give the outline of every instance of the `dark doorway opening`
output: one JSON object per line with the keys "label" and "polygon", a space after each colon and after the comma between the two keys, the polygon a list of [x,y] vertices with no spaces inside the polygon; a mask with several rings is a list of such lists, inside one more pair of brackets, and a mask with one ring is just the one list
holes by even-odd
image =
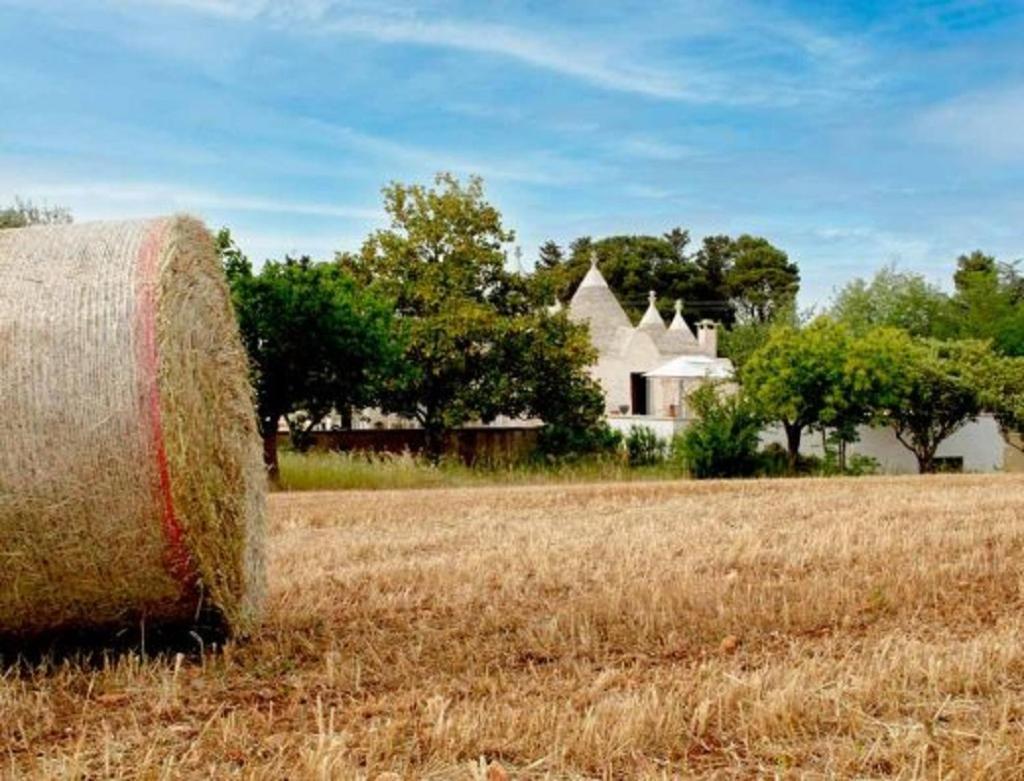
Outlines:
{"label": "dark doorway opening", "polygon": [[630,377],[631,383],[631,406],[633,415],[648,415],[647,398],[647,380],[643,373],[631,373]]}

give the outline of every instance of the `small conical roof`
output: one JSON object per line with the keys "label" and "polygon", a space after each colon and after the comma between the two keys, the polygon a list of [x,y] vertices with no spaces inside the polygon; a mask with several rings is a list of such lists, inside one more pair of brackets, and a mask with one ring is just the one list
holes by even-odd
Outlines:
{"label": "small conical roof", "polygon": [[687,342],[697,343],[696,337],[685,320],[682,315],[682,301],[678,299],[675,303],[675,314],[669,326],[669,331],[676,332]]}
{"label": "small conical roof", "polygon": [[678,300],[675,303],[675,315],[661,341],[662,351],[669,354],[683,354],[695,352],[698,348],[698,341],[681,314],[682,308],[682,302]]}
{"label": "small conical roof", "polygon": [[665,330],[665,324],[658,311],[656,305],[656,294],[653,290],[649,292],[649,305],[646,311],[638,325],[638,328],[647,329],[655,329],[661,331]]}
{"label": "small conical roof", "polygon": [[596,259],[592,259],[590,268],[578,287],[569,303],[569,318],[576,322],[585,322],[589,325],[592,343],[601,352],[606,352],[612,347],[616,339],[616,331],[621,327],[632,328],[629,319],[598,269],[596,263]]}

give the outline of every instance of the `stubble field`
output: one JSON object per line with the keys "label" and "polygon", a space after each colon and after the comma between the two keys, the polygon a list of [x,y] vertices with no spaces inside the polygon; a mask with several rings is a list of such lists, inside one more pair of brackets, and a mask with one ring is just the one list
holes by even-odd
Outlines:
{"label": "stubble field", "polygon": [[69,660],[0,672],[0,776],[16,778],[484,778],[859,777],[1024,777],[1024,557],[1024,480],[1007,475],[715,483],[688,482],[273,495],[270,542],[270,598],[265,626],[252,640],[204,655],[112,656],[106,663]]}

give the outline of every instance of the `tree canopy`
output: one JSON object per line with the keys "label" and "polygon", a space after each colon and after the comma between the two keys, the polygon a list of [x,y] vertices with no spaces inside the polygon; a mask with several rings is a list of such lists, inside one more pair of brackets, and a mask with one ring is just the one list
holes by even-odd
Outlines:
{"label": "tree canopy", "polygon": [[268,261],[257,274],[224,228],[217,237],[218,247],[229,282],[243,340],[248,351],[267,466],[273,478],[277,473],[276,439],[278,422],[283,417],[291,417],[290,423],[308,428],[322,420],[329,412],[374,404],[386,385],[394,381],[400,367],[391,303],[361,288],[337,263],[317,263],[307,257],[287,258],[282,262]]}
{"label": "tree canopy", "polygon": [[[584,328],[535,305],[522,279],[505,269],[506,251],[515,235],[504,227],[499,211],[486,201],[481,180],[473,177],[464,185],[451,174],[438,174],[432,187],[394,183],[384,189],[385,208],[391,218],[389,226],[370,235],[358,254],[339,256],[339,262],[366,284],[396,304],[403,335],[405,371],[385,389],[380,401],[385,409],[416,419],[425,430],[429,456],[440,457],[448,431],[472,421],[488,422],[499,416],[536,416],[548,423],[570,419],[581,426],[600,419],[604,399],[585,369],[596,358]],[[560,393],[550,392],[557,381]]]}

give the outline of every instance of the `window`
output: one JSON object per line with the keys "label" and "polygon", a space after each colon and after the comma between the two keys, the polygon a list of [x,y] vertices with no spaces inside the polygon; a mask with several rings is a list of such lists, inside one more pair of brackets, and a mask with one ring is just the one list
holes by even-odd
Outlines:
{"label": "window", "polygon": [[963,457],[946,456],[944,457],[935,457],[933,463],[936,472],[949,473],[962,473],[964,468]]}

